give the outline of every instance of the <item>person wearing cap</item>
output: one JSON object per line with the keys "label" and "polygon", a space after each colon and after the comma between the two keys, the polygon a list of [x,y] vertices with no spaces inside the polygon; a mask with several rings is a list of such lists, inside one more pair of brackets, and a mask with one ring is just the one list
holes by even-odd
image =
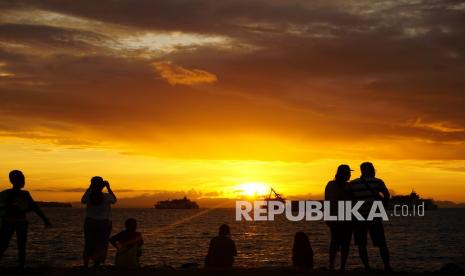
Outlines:
{"label": "person wearing cap", "polygon": [[[330,270],[334,270],[334,265],[337,252],[340,251],[341,259],[340,267],[342,271],[344,270],[349,252],[352,233],[352,226],[350,221],[327,221],[327,225],[329,226],[330,230],[329,263]],[[343,201],[350,200],[350,191],[348,183],[351,176],[351,168],[347,165],[343,164],[338,167],[334,180],[329,181],[325,189],[325,201],[330,201],[330,214],[333,216],[337,216],[338,210],[338,201]]]}

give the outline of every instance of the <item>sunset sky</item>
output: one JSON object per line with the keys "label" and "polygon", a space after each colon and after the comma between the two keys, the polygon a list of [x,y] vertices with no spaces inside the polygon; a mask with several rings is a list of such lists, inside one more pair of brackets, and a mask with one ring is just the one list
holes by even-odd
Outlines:
{"label": "sunset sky", "polygon": [[333,179],[337,165],[345,163],[355,168],[354,177],[359,176],[358,165],[364,161],[371,160],[389,188],[399,194],[409,193],[413,188],[424,197],[462,202],[465,198],[465,1],[325,1],[265,0],[67,1],[0,1],[0,189],[9,188],[8,172],[13,169],[22,169],[27,177],[27,188],[37,200],[78,201],[92,176],[100,175],[109,180],[118,196],[133,204],[148,206],[156,199],[186,195],[212,204],[245,195],[244,185],[271,186],[288,197],[320,198],[327,180]]}

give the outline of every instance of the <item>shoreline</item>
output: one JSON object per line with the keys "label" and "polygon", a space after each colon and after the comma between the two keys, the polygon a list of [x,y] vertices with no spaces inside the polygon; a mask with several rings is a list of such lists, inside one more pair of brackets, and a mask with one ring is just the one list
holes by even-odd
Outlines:
{"label": "shoreline", "polygon": [[266,267],[248,268],[236,267],[229,269],[199,268],[180,268],[153,266],[145,266],[135,270],[130,270],[118,269],[113,266],[105,266],[95,269],[91,268],[85,269],[82,267],[51,267],[47,266],[33,267],[27,267],[21,273],[15,267],[0,267],[0,274],[6,276],[13,275],[62,276],[115,275],[148,276],[148,275],[173,276],[195,276],[199,275],[246,276],[260,275],[267,276],[278,276],[289,275],[293,276],[308,275],[326,276],[335,275],[347,275],[351,276],[364,275],[401,275],[406,276],[410,275],[415,276],[419,275],[423,276],[432,275],[465,275],[465,269],[457,264],[450,263],[437,270],[433,271],[404,271],[400,270],[389,273],[382,270],[374,269],[368,272],[360,268],[347,270],[343,272],[339,271],[329,271],[326,267],[311,269],[304,269],[292,267]]}

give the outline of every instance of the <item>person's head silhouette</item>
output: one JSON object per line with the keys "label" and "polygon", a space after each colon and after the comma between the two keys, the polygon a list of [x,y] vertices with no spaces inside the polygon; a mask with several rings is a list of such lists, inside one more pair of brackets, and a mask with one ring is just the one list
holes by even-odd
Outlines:
{"label": "person's head silhouette", "polygon": [[375,177],[375,169],[372,163],[370,162],[365,162],[360,165],[361,173],[362,177]]}
{"label": "person's head silhouette", "polygon": [[294,239],[294,247],[301,247],[303,248],[310,247],[310,242],[308,237],[304,232],[298,231],[300,232],[296,232]]}
{"label": "person's head silhouette", "polygon": [[342,164],[343,165],[338,166],[337,171],[335,176],[335,180],[338,182],[346,182],[349,180],[350,180],[351,175],[351,171],[352,171],[348,165]]}
{"label": "person's head silhouette", "polygon": [[9,179],[11,183],[15,189],[22,189],[25,185],[25,177],[23,173],[19,170],[12,170],[9,174]]}
{"label": "person's head silhouette", "polygon": [[219,228],[219,236],[230,236],[230,227],[226,224],[222,224]]}
{"label": "person's head silhouette", "polygon": [[100,205],[103,201],[104,196],[102,191],[105,186],[103,178],[99,176],[95,176],[91,178],[90,191],[91,189],[90,198],[90,202],[94,205]]}
{"label": "person's head silhouette", "polygon": [[95,176],[91,178],[91,184],[92,191],[102,191],[104,187],[104,181],[102,177],[98,176]]}
{"label": "person's head silhouette", "polygon": [[125,226],[127,231],[134,232],[137,230],[137,221],[135,219],[131,218],[125,221]]}

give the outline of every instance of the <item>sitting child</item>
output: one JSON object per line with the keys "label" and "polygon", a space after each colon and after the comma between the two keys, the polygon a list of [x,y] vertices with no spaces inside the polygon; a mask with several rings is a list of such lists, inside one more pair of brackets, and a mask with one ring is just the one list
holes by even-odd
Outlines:
{"label": "sitting child", "polygon": [[301,232],[297,232],[295,235],[293,248],[293,252],[292,256],[293,266],[297,267],[306,268],[313,268],[313,252],[310,241],[309,241],[308,237],[305,233]]}
{"label": "sitting child", "polygon": [[115,261],[115,266],[119,268],[130,268],[132,269],[139,268],[139,258],[141,255],[141,248],[144,242],[141,233],[136,231],[137,229],[137,221],[131,218],[126,220],[125,225],[126,229],[123,231],[110,238],[110,242],[113,246],[117,248],[117,253]]}
{"label": "sitting child", "polygon": [[224,224],[219,227],[219,235],[213,238],[210,242],[208,253],[205,260],[205,267],[212,267],[223,268],[232,267],[234,262],[234,258],[237,254],[237,252],[235,244],[231,237],[230,229],[228,225]]}

